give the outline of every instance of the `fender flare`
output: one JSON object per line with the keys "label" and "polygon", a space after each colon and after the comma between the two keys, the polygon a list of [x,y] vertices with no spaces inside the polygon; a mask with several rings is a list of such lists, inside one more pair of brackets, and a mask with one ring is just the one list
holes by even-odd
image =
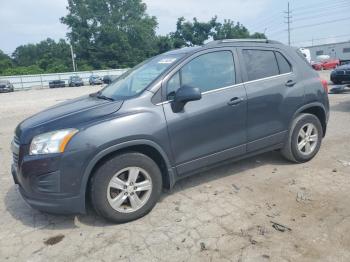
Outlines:
{"label": "fender flare", "polygon": [[171,188],[175,184],[176,178],[175,169],[171,167],[171,165],[168,157],[164,150],[158,144],[153,141],[145,139],[141,139],[137,140],[134,140],[121,143],[114,145],[104,149],[96,154],[90,161],[84,171],[83,176],[81,181],[81,185],[80,194],[85,197],[89,179],[92,171],[96,164],[104,157],[111,153],[133,146],[138,146],[145,145],[153,147],[154,149],[158,151],[164,160],[168,171],[170,186]]}
{"label": "fender flare", "polygon": [[317,107],[321,108],[325,116],[326,126],[328,121],[328,116],[326,112],[325,106],[322,103],[318,102],[313,102],[306,104],[296,110],[291,121],[290,120],[289,128],[289,130],[294,120],[297,116],[299,114],[303,111],[313,107]]}

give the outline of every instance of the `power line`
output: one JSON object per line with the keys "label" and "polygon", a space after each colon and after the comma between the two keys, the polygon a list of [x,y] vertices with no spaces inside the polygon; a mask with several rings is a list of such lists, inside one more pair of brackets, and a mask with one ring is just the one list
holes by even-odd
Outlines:
{"label": "power line", "polygon": [[291,11],[296,12],[300,10],[311,9],[315,10],[313,9],[317,8],[324,8],[328,6],[329,4],[332,5],[337,4],[348,3],[348,0],[339,0],[338,2],[334,0],[332,1],[327,0],[325,1],[319,2],[318,0],[317,5],[316,7],[315,4],[307,5],[297,6]]}
{"label": "power line", "polygon": [[291,26],[291,20],[292,16],[291,15],[290,4],[288,1],[288,5],[287,10],[285,13],[288,15],[285,17],[287,20],[286,24],[287,23],[288,39],[288,43],[289,47],[291,44],[291,29],[290,24]]}
{"label": "power line", "polygon": [[310,14],[312,11],[312,14],[314,14],[321,11],[321,12],[324,11],[325,8],[329,9],[349,7],[349,2],[346,2],[342,3],[338,3],[328,6],[318,7],[320,6],[315,7],[313,10],[309,10],[293,11],[296,16],[307,14]]}
{"label": "power line", "polygon": [[338,35],[329,37],[317,38],[313,38],[309,40],[301,41],[292,42],[292,44],[296,44],[310,42],[322,40],[331,39],[339,38],[350,37],[350,34],[345,34],[341,35]]}
{"label": "power line", "polygon": [[350,19],[350,17],[346,17],[346,18],[337,19],[323,22],[319,23],[305,25],[291,28],[291,30],[295,30],[309,27],[313,27],[325,24],[336,23],[334,22],[344,21]]}
{"label": "power line", "polygon": [[334,10],[330,12],[326,12],[320,13],[316,15],[308,16],[297,17],[297,18],[293,20],[296,21],[300,21],[309,20],[317,18],[321,18],[319,17],[323,15],[335,14],[339,14],[337,15],[344,13],[348,14],[350,12],[347,10],[342,9],[344,10]]}

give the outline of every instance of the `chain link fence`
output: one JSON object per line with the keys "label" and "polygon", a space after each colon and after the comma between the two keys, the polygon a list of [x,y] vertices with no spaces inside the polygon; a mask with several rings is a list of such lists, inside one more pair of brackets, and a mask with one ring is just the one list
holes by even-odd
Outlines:
{"label": "chain link fence", "polygon": [[65,81],[65,84],[68,85],[68,81],[71,76],[77,76],[81,77],[85,85],[89,85],[89,78],[91,75],[98,76],[102,77],[106,75],[117,77],[127,71],[127,69],[110,69],[108,70],[85,71],[79,72],[71,72],[61,73],[43,74],[27,75],[5,76],[0,76],[0,80],[6,80],[11,82],[14,86],[15,90],[36,89],[45,88],[49,88],[49,82],[55,80],[60,80]]}

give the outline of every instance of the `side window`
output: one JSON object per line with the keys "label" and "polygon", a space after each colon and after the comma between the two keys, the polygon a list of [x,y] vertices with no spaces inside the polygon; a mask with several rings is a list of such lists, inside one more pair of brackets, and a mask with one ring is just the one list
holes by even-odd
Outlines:
{"label": "side window", "polygon": [[243,56],[244,58],[249,81],[260,79],[272,76],[279,75],[279,70],[277,62],[275,55],[273,51],[263,50],[243,50]]}
{"label": "side window", "polygon": [[291,64],[289,62],[280,52],[275,52],[279,68],[280,74],[283,74],[291,72],[292,70]]}
{"label": "side window", "polygon": [[229,51],[218,51],[199,56],[190,61],[188,64],[184,65],[182,69],[169,80],[167,86],[167,100],[171,100],[179,87],[187,85],[199,88],[201,92],[205,92],[228,86],[232,85],[236,83],[234,62],[232,53]]}

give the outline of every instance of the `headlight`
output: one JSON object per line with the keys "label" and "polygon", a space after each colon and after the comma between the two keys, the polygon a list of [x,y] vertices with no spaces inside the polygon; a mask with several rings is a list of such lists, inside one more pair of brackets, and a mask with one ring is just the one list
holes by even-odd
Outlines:
{"label": "headlight", "polygon": [[71,139],[78,131],[77,129],[63,129],[65,130],[60,130],[42,134],[35,137],[33,139],[30,146],[30,152],[29,150],[30,155],[50,154],[53,153],[61,153],[65,151],[66,146]]}

